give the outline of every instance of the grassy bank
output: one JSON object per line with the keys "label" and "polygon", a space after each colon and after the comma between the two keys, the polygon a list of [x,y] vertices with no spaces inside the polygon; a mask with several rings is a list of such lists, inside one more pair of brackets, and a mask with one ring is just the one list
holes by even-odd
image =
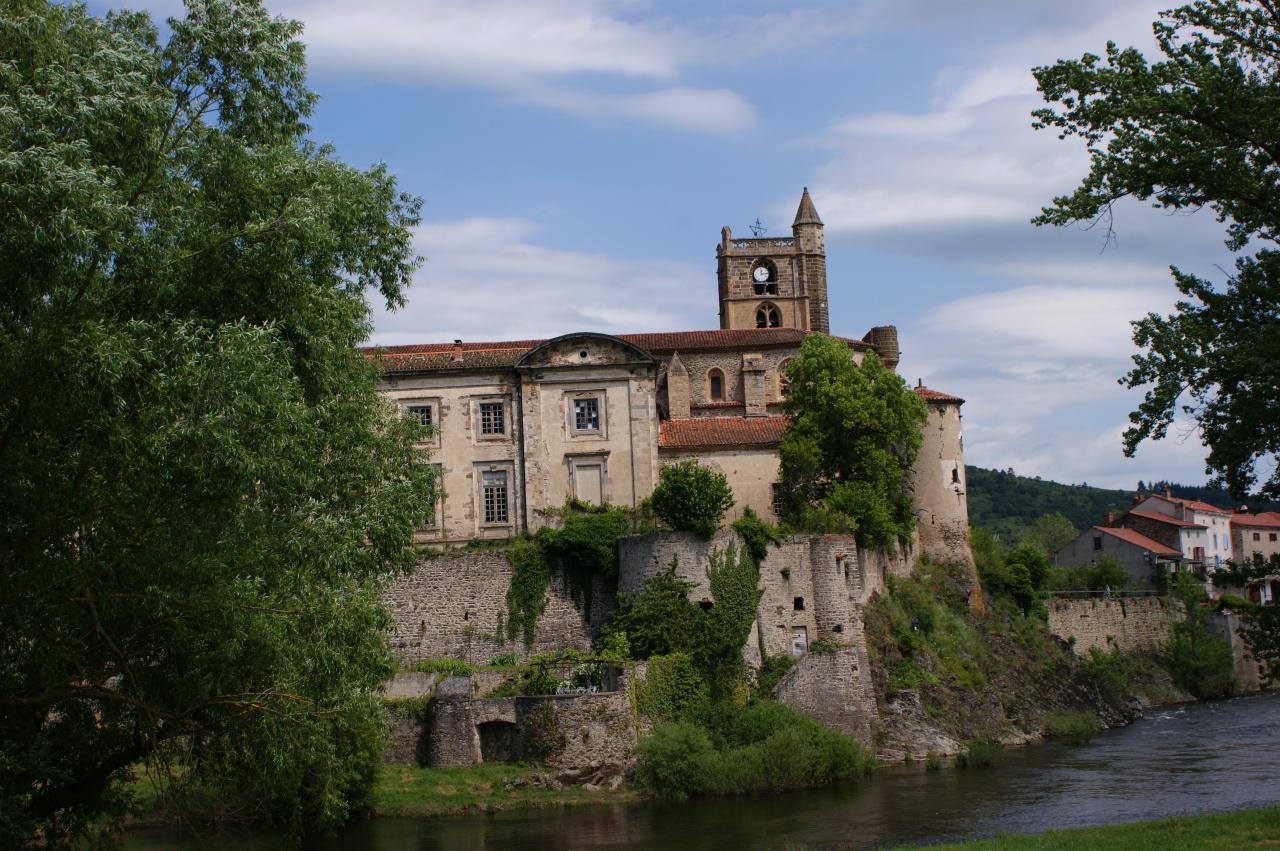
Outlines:
{"label": "grassy bank", "polygon": [[1079,851],[1085,849],[1128,851],[1181,851],[1185,849],[1242,849],[1280,846],[1280,806],[1260,809],[1090,828],[1053,831],[1039,835],[1017,836],[1002,835],[989,839],[932,846],[938,848],[972,851],[1017,851],[1022,848],[1040,851]]}
{"label": "grassy bank", "polygon": [[426,768],[409,765],[385,765],[380,768],[373,796],[374,813],[379,816],[422,816],[497,811],[521,808],[553,807],[636,800],[642,797],[638,791],[626,787],[613,791],[604,789],[589,791],[580,786],[568,786],[558,789],[519,785],[522,780],[536,773],[537,769],[526,766],[496,763],[484,763],[464,768]]}

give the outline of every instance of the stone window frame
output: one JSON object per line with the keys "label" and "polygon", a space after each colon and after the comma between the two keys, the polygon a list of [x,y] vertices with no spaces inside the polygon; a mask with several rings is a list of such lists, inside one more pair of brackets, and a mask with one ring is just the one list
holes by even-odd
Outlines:
{"label": "stone window frame", "polygon": [[[564,391],[567,431],[571,439],[607,439],[608,431],[608,417],[607,392],[603,389],[590,389],[592,390]],[[577,414],[576,401],[594,399],[597,405],[598,427],[594,429],[580,429],[577,425]]]}
{"label": "stone window frame", "polygon": [[402,412],[405,416],[411,416],[418,415],[418,409],[425,409],[429,411],[430,422],[424,424],[431,428],[431,433],[428,439],[419,443],[418,445],[440,447],[442,400],[438,397],[422,397],[420,398],[409,398],[400,400]]}
{"label": "stone window frame", "polygon": [[437,463],[431,465],[435,472],[437,484],[437,495],[428,525],[422,527],[426,531],[438,532],[443,529],[443,520],[445,496],[444,484],[445,480],[445,472],[442,464]]}
{"label": "stone window frame", "polygon": [[[707,400],[713,402],[725,401],[727,398],[727,377],[725,371],[717,366],[712,366],[707,370],[706,377],[706,388]],[[720,381],[720,389],[718,395],[715,389],[715,385],[714,380],[717,376]]]}
{"label": "stone window frame", "polygon": [[[753,294],[759,296],[770,295],[777,296],[779,284],[777,266],[772,260],[766,257],[756,258],[751,265],[748,275]],[[768,269],[769,275],[765,282],[757,282],[754,276],[756,268],[763,268]]]}
{"label": "stone window frame", "polygon": [[756,328],[777,328],[782,327],[782,314],[777,305],[770,301],[763,301],[758,304],[755,314]]}
{"label": "stone window frame", "polygon": [[777,398],[781,400],[787,397],[790,385],[790,381],[786,376],[784,371],[786,366],[795,358],[793,356],[782,359],[777,365],[776,370]]}
{"label": "stone window frame", "polygon": [[[513,427],[510,398],[504,395],[485,395],[473,398],[473,434],[475,439],[480,442],[509,442],[512,438]],[[499,432],[484,433],[483,428],[483,420],[484,406],[498,404],[502,405],[503,430]]]}
{"label": "stone window frame", "polygon": [[[475,501],[477,528],[482,529],[491,529],[512,528],[514,524],[515,504],[514,469],[512,464],[487,462],[474,464],[475,476],[474,497]],[[486,479],[496,474],[500,474],[504,477],[505,493],[505,519],[487,520],[486,489]]]}
{"label": "stone window frame", "polygon": [[601,478],[601,504],[609,504],[611,495],[609,468],[609,450],[567,453],[565,459],[567,474],[567,493],[578,500],[576,477],[578,468],[582,467],[599,465]]}

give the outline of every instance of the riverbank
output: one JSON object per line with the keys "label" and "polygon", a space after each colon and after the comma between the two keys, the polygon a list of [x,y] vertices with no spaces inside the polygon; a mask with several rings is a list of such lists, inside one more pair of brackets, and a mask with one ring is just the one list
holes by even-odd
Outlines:
{"label": "riverbank", "polygon": [[[1280,806],[1259,809],[1087,828],[1054,831],[1033,835],[1000,835],[987,839],[928,846],[937,849],[955,849],[959,851],[1016,851],[1021,848],[1039,851],[1078,851],[1082,849],[1129,851],[1179,851],[1186,849],[1242,849],[1280,845]],[[919,848],[914,844],[899,849]]]}
{"label": "riverbank", "polygon": [[375,817],[435,816],[607,803],[627,803],[642,800],[645,796],[636,788],[624,785],[615,789],[578,785],[544,784],[537,768],[512,764],[482,763],[464,768],[427,768],[408,765],[384,765],[380,769],[372,797]]}

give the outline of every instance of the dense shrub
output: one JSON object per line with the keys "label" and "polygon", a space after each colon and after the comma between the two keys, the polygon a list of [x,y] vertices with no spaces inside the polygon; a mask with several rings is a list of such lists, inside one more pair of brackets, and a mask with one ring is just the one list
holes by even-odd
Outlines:
{"label": "dense shrub", "polygon": [[1130,585],[1130,576],[1112,557],[1103,554],[1097,556],[1093,564],[1067,568],[1051,568],[1047,585],[1052,591],[1107,591],[1120,592]]}
{"label": "dense shrub", "polygon": [[408,670],[412,672],[431,673],[441,673],[450,676],[471,676],[474,670],[472,666],[463,660],[451,658],[427,658],[414,663]]}
{"label": "dense shrub", "polygon": [[1209,611],[1202,603],[1204,594],[1201,582],[1190,574],[1179,574],[1172,591],[1184,610],[1184,618],[1172,626],[1171,639],[1165,650],[1165,663],[1176,683],[1198,698],[1220,697],[1229,695],[1234,690],[1234,658],[1230,647],[1226,642],[1211,635],[1206,624]]}
{"label": "dense shrub", "polygon": [[996,740],[976,740],[968,743],[965,750],[956,756],[956,765],[963,768],[980,767],[990,766],[1003,750],[1003,746]]}
{"label": "dense shrub", "polygon": [[796,658],[789,655],[780,656],[770,656],[765,658],[756,674],[756,691],[758,695],[765,697],[771,696],[778,683],[793,666]]}
{"label": "dense shrub", "polygon": [[661,797],[683,797],[696,794],[738,794],[806,788],[865,776],[873,763],[869,755],[850,739],[826,729],[812,719],[774,701],[760,701],[744,709],[722,702],[709,707],[702,717],[703,727],[687,724],[661,724],[640,744],[637,778],[644,788]]}
{"label": "dense shrub", "polygon": [[660,479],[650,498],[650,505],[657,516],[674,530],[694,532],[709,539],[717,530],[725,513],[734,503],[732,492],[724,474],[710,468],[701,466],[695,459],[664,466],[660,472]]}
{"label": "dense shrub", "polygon": [[636,709],[656,721],[682,721],[693,717],[708,701],[709,693],[706,681],[687,653],[677,652],[669,655],[649,657],[645,679],[635,685]]}
{"label": "dense shrub", "polygon": [[1098,732],[1102,727],[1101,722],[1096,714],[1090,711],[1082,710],[1062,710],[1049,713],[1045,718],[1044,727],[1045,736],[1073,740],[1082,740]]}
{"label": "dense shrub", "polygon": [[744,509],[743,516],[732,523],[732,528],[742,539],[749,553],[758,566],[767,557],[769,544],[777,545],[782,541],[777,529],[764,521],[749,506]]}
{"label": "dense shrub", "polygon": [[690,653],[700,643],[704,630],[704,612],[689,599],[688,593],[692,585],[675,574],[677,563],[673,561],[668,571],[645,580],[640,591],[634,594],[621,595],[618,609],[606,628],[603,640],[607,641],[609,633],[625,632],[633,658],[642,660],[679,651]]}

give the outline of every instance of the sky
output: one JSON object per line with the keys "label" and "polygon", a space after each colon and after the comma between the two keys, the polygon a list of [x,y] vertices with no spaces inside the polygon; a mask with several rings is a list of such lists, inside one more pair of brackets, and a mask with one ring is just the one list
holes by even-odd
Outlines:
{"label": "sky", "polygon": [[[1108,39],[1155,54],[1150,24],[1169,0],[865,0],[661,2],[654,0],[267,0],[272,11],[304,22],[310,82],[321,97],[311,131],[356,167],[385,161],[403,189],[424,199],[417,244],[424,258],[405,309],[377,313],[374,344],[545,337],[584,329],[613,333],[716,328],[715,247],[724,224],[743,235],[758,217],[773,235],[786,235],[805,185],[826,225],[831,332],[860,338],[873,325],[896,324],[903,352],[900,374],[963,398],[966,462],[1066,482],[1131,489],[1139,479],[1202,483],[1204,449],[1190,424],[1124,458],[1120,436],[1141,394],[1118,385],[1134,352],[1129,321],[1174,306],[1170,265],[1220,281],[1230,262],[1211,212],[1172,215],[1135,201],[1117,208],[1113,242],[1095,227],[1035,228],[1029,220],[1055,196],[1069,192],[1088,169],[1083,147],[1031,127],[1031,111],[1041,104],[1030,69],[1104,47]],[[134,3],[163,17],[175,10],[171,0]]]}

